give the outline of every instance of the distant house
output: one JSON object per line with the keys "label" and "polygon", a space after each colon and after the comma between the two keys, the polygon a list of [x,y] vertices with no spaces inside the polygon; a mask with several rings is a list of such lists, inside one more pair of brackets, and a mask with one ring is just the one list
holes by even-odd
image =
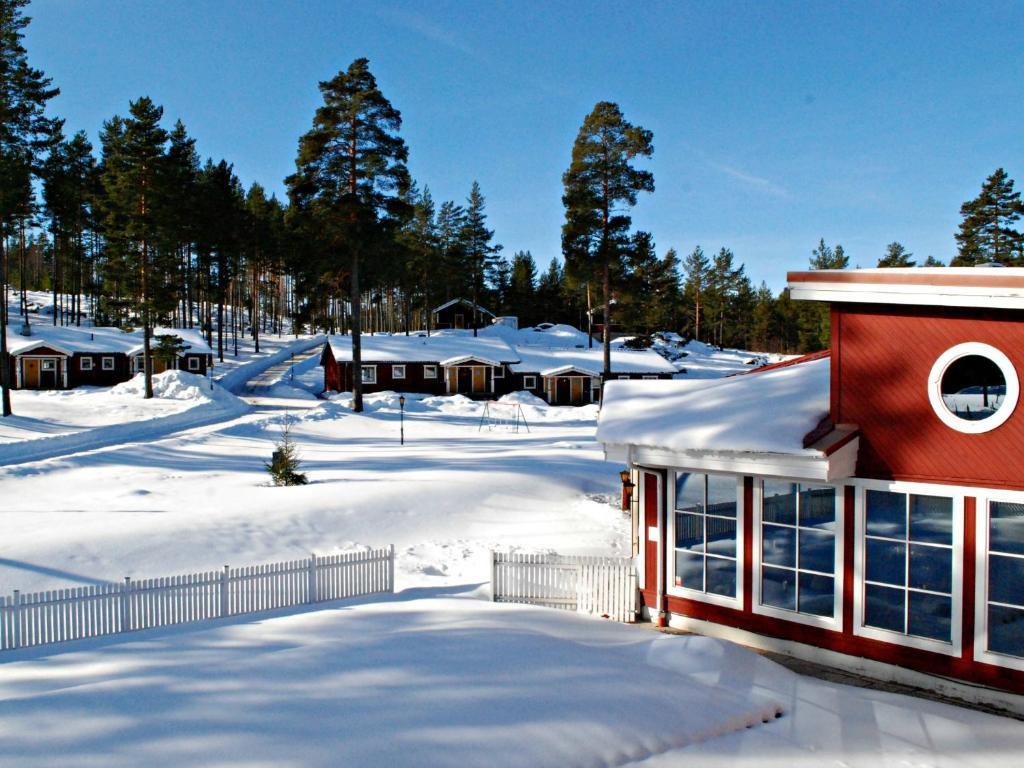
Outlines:
{"label": "distant house", "polygon": [[[506,392],[504,383],[509,365],[519,359],[512,348],[500,339],[457,335],[406,336],[362,335],[361,340],[361,377],[364,393],[390,390],[431,394],[462,394],[475,397],[492,397]],[[330,391],[352,391],[353,385],[352,345],[350,336],[332,336],[327,339],[321,359],[325,377],[324,388]]]}
{"label": "distant house", "polygon": [[791,297],[831,303],[832,351],[724,379],[609,383],[596,434],[608,458],[626,463],[634,476],[634,538],[644,610],[654,620],[847,669],[994,701],[1006,701],[1005,692],[1024,695],[1024,480],[1018,460],[1024,450],[1024,407],[1020,402],[1020,381],[1024,368],[1024,269],[918,268],[789,273]]}
{"label": "distant house", "polygon": [[[11,364],[11,381],[15,389],[69,389],[84,385],[109,386],[129,380],[142,369],[142,331],[127,333],[115,328],[88,328],[38,325],[33,327],[31,336],[9,333],[7,338]],[[158,335],[171,334],[183,339],[185,347],[177,356],[172,367],[204,375],[213,367],[212,351],[198,332],[186,329],[167,329],[157,328],[150,349],[156,349]],[[154,357],[154,373],[168,368],[166,364]]]}
{"label": "distant house", "polygon": [[493,312],[464,298],[456,298],[432,310],[432,327],[438,329],[464,329],[483,328],[489,325],[495,316]]}
{"label": "distant house", "polygon": [[[516,348],[520,361],[511,366],[514,388],[531,391],[554,405],[581,405],[600,402],[603,377],[603,350],[599,348],[587,349],[564,349],[520,346]],[[669,379],[676,373],[676,368],[659,354],[649,350],[637,351],[613,349],[610,356],[612,379]]]}

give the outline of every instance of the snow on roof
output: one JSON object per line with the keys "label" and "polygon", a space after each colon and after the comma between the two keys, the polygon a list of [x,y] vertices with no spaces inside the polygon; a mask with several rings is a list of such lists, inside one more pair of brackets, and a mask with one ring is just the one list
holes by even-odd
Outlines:
{"label": "snow on roof", "polygon": [[[31,325],[31,336],[23,336],[16,330],[14,324],[9,324],[7,334],[8,347],[11,354],[24,354],[40,347],[48,347],[69,355],[77,353],[121,353],[129,355],[141,353],[143,344],[143,329],[134,329],[130,334],[114,327],[101,327],[85,328],[74,326],[54,326],[39,323]],[[151,349],[156,348],[158,335],[170,334],[180,336],[187,346],[186,353],[208,354],[212,352],[199,331],[192,329],[154,328]]]}
{"label": "snow on roof", "polygon": [[[519,359],[518,354],[507,344],[499,338],[475,337],[464,335],[437,334],[429,336],[379,335],[361,335],[362,359],[363,363],[384,362],[435,362],[446,364],[453,360],[475,359],[494,364],[514,362]],[[336,361],[349,363],[352,359],[351,336],[329,336],[328,340]]]}
{"label": "snow on roof", "polygon": [[481,306],[463,298],[455,298],[433,309],[432,314],[437,313],[456,304],[464,304],[470,307],[475,307],[479,311],[494,318],[494,313]]}
{"label": "snow on roof", "polygon": [[765,372],[714,380],[611,381],[606,386],[597,431],[597,440],[606,445],[630,445],[680,452],[770,453],[812,456],[822,454],[817,448],[804,448],[803,439],[829,414],[829,358],[820,358]]}
{"label": "snow on roof", "polygon": [[[542,324],[535,327],[516,329],[500,325],[492,325],[480,330],[480,335],[501,338],[512,345],[520,346],[560,348],[588,348],[588,337],[586,333],[570,325],[561,324],[557,325]],[[600,343],[595,339],[595,346]]]}
{"label": "snow on roof", "polygon": [[[594,377],[600,376],[603,369],[603,351],[598,345],[591,349],[564,349],[523,346],[516,346],[520,362],[511,366],[512,371],[520,373],[539,373],[543,376],[551,376],[563,374],[575,370]],[[655,352],[648,350],[633,351],[618,349],[611,349],[611,369],[614,374],[672,374],[676,372],[675,366]]]}

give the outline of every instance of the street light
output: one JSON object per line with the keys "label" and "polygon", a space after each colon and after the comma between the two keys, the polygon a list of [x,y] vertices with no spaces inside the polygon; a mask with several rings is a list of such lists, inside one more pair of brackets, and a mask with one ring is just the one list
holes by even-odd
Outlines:
{"label": "street light", "polygon": [[404,445],[404,408],[406,400],[404,394],[399,396],[400,412],[400,445]]}

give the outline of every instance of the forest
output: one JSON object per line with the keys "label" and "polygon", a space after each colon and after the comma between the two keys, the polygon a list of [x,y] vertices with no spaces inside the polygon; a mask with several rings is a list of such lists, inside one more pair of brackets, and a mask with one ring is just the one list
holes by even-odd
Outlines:
{"label": "forest", "polygon": [[[539,263],[531,253],[498,244],[501,236],[489,228],[484,190],[471,181],[464,200],[434,201],[427,180],[410,178],[400,110],[383,95],[364,58],[319,85],[323,100],[298,144],[294,173],[284,180],[288,199],[280,200],[258,183],[243,187],[229,158],[201,158],[185,123],[169,119],[156,101],[141,95],[99,126],[97,146],[46,108],[59,89],[44,73],[31,67],[23,38],[26,0],[0,0],[0,267],[5,294],[28,322],[25,290],[53,292],[53,323],[151,328],[155,325],[202,328],[222,360],[232,338],[293,331],[429,333],[431,307],[464,296],[500,315],[518,315],[521,327],[547,320],[643,336],[666,330],[718,345],[770,351],[805,352],[828,346],[828,322],[824,309],[752,283],[741,260],[728,247],[660,248],[654,233],[634,230],[629,213],[643,195],[655,194],[655,179],[640,163],[654,152],[651,132],[627,122],[618,105],[600,101],[582,122],[564,177],[562,251]],[[1014,226],[1024,210],[1013,180],[1000,168],[985,180],[977,197],[964,203],[953,265],[1024,264],[1024,238]],[[845,269],[851,261],[842,246],[821,240],[807,251],[809,269]],[[876,259],[879,267],[910,267],[918,263],[902,244],[894,242]],[[942,265],[928,255],[922,266]]]}

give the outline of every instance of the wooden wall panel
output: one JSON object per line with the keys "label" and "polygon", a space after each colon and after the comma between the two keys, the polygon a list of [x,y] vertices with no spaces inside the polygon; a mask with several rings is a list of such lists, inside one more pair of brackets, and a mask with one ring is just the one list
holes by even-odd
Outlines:
{"label": "wooden wall panel", "polygon": [[1008,488],[1024,488],[1024,481],[1014,457],[1024,455],[1024,401],[1005,424],[988,433],[974,435],[962,434],[942,424],[930,406],[926,381],[935,360],[950,347],[967,341],[984,342],[1004,351],[1020,375],[1024,375],[1024,311],[868,305],[840,305],[835,308],[832,365],[833,379],[833,420],[837,423],[855,423],[861,430],[857,477],[910,480]]}

